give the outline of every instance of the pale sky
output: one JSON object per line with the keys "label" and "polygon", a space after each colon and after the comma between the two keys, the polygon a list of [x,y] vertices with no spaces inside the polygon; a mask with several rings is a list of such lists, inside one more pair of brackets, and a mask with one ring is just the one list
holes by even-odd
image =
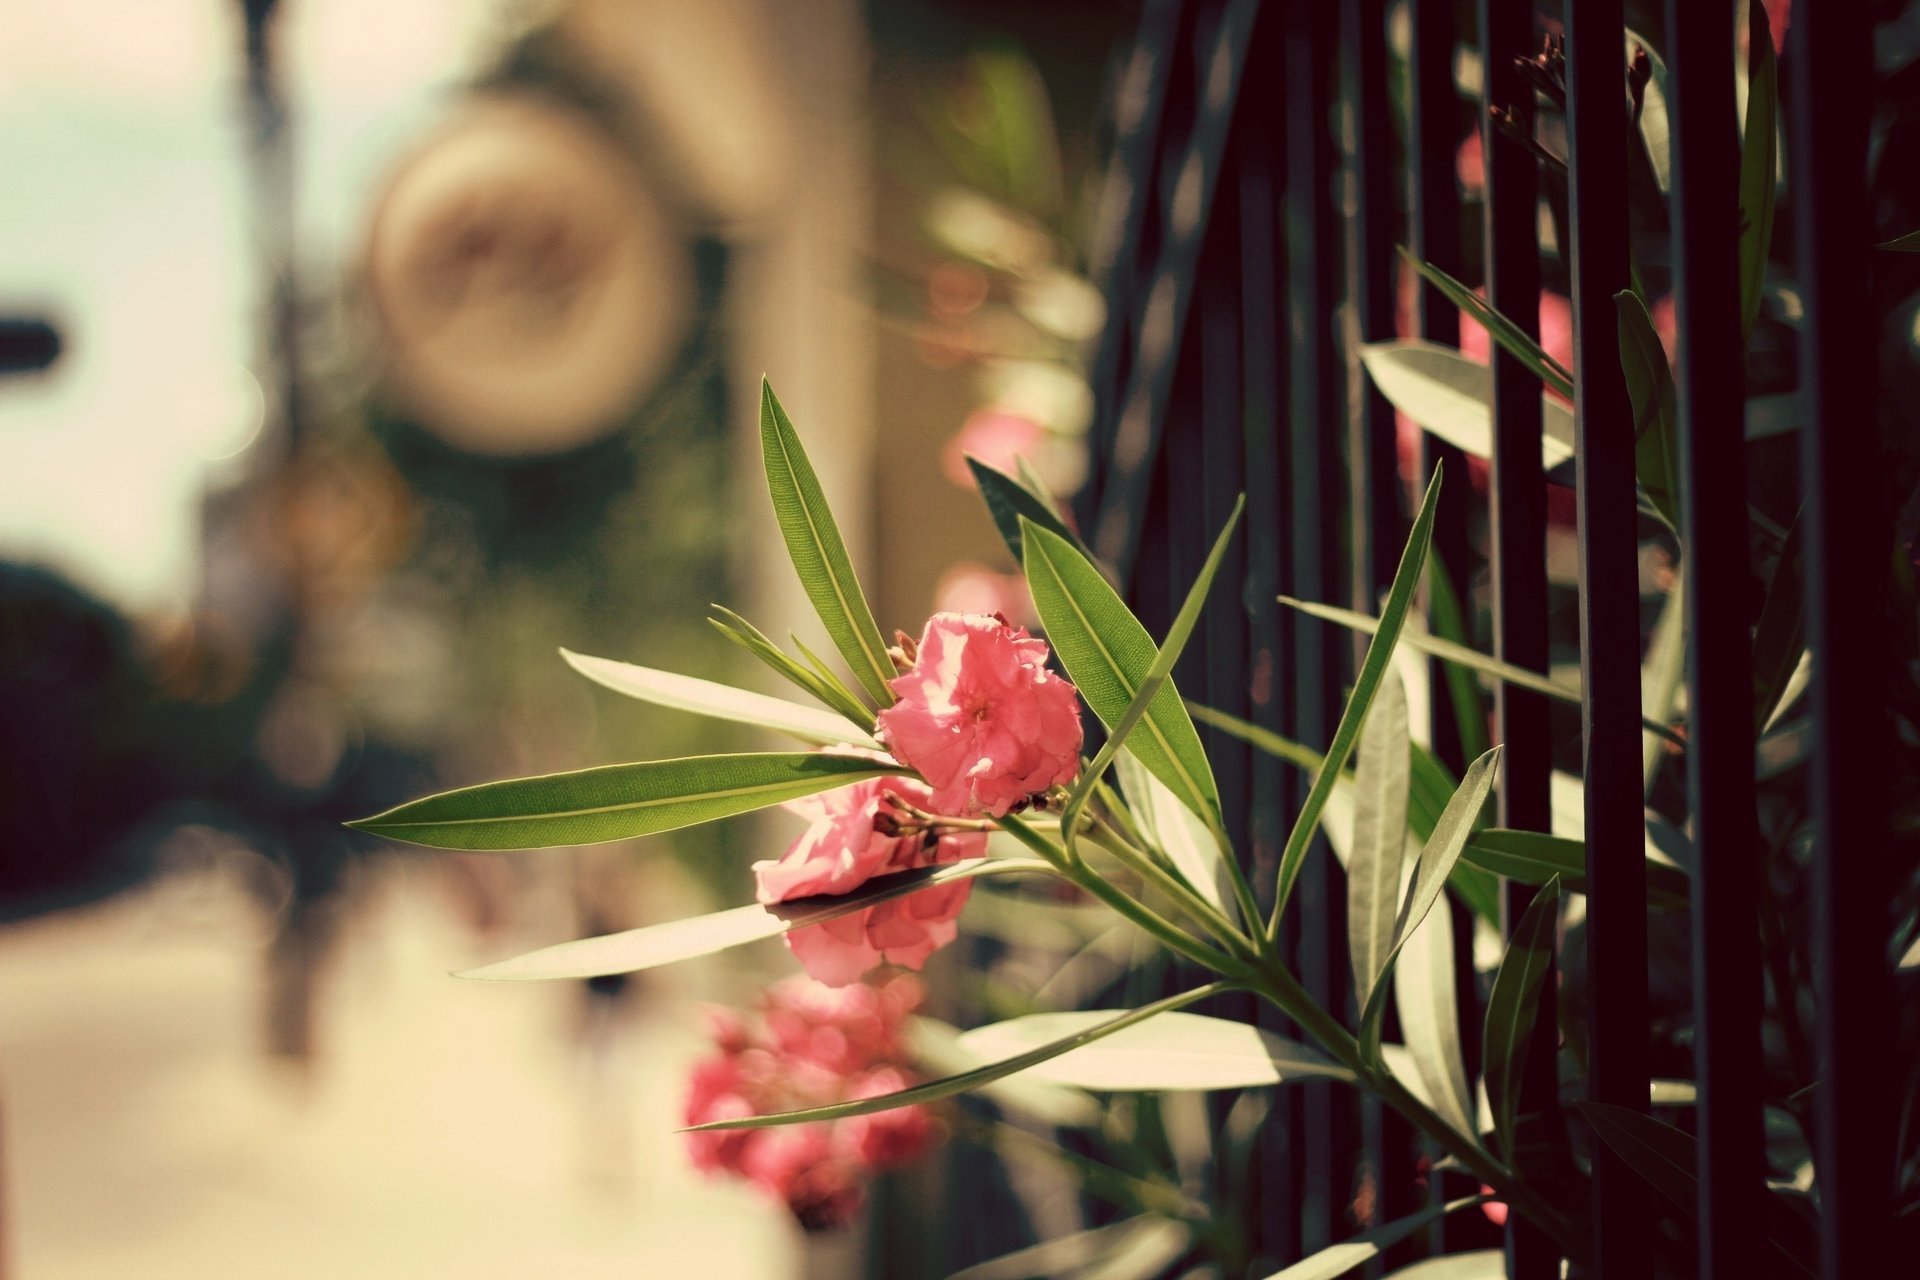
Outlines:
{"label": "pale sky", "polygon": [[[196,589],[198,494],[258,430],[262,397],[251,373],[258,291],[247,214],[239,108],[239,0],[0,0],[0,297],[0,311],[51,311],[66,334],[65,356],[52,376],[0,381],[0,557],[48,564],[126,608],[183,604]],[[436,95],[458,72],[491,8],[485,0],[284,0],[301,137],[300,219],[310,286],[325,289],[357,243],[368,200],[387,169],[432,118]]]}

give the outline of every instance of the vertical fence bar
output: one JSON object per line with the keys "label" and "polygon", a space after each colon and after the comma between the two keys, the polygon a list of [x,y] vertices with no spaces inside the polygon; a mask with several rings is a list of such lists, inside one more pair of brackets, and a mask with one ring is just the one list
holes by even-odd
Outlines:
{"label": "vertical fence bar", "polygon": [[1163,153],[1162,192],[1164,213],[1158,257],[1142,291],[1135,334],[1137,358],[1114,410],[1110,459],[1089,538],[1095,551],[1126,578],[1139,540],[1141,507],[1159,454],[1164,409],[1192,303],[1198,259],[1225,154],[1228,133],[1243,78],[1246,51],[1259,7],[1257,0],[1225,0],[1208,30],[1195,30],[1199,57],[1197,109],[1188,142],[1177,158]]}
{"label": "vertical fence bar", "polygon": [[1395,556],[1405,539],[1393,410],[1359,367],[1357,344],[1391,339],[1395,332],[1395,206],[1392,163],[1393,105],[1388,79],[1386,36],[1387,4],[1382,0],[1349,0],[1341,6],[1341,55],[1345,78],[1349,165],[1346,190],[1348,319],[1348,459],[1352,541],[1349,597],[1354,608],[1372,613],[1391,580]]}
{"label": "vertical fence bar", "polygon": [[[1329,600],[1339,579],[1339,540],[1327,531],[1339,528],[1337,438],[1331,427],[1339,420],[1338,351],[1335,344],[1341,234],[1332,200],[1336,157],[1330,128],[1333,99],[1333,11],[1324,4],[1291,4],[1285,8],[1284,84],[1287,131],[1285,213],[1289,314],[1289,453],[1291,594],[1311,600]],[[1307,1252],[1323,1248],[1350,1229],[1346,1197],[1356,1126],[1350,1093],[1317,1081],[1303,1086],[1304,1150],[1310,1174],[1302,1188],[1302,1246]],[[1341,877],[1322,842],[1301,873],[1297,909],[1300,921],[1298,973],[1307,990],[1326,1008],[1341,1009],[1349,1002]],[[1338,711],[1342,644],[1325,626],[1295,624],[1293,628],[1293,737],[1316,745],[1329,741]]]}
{"label": "vertical fence bar", "polygon": [[1668,0],[1669,106],[1673,146],[1672,219],[1677,318],[1687,638],[1689,807],[1695,853],[1692,899],[1696,1078],[1698,1082],[1700,1280],[1727,1280],[1761,1274],[1764,1235],[1752,1227],[1762,1214],[1761,1020],[1762,1004],[1754,766],[1754,721],[1747,609],[1749,584],[1744,427],[1744,354],[1738,308],[1739,151],[1734,106],[1732,6]]}
{"label": "vertical fence bar", "polygon": [[[1393,338],[1395,331],[1395,206],[1391,140],[1394,134],[1386,41],[1387,6],[1383,0],[1351,0],[1340,6],[1340,63],[1343,73],[1346,168],[1342,203],[1346,221],[1346,288],[1345,334],[1349,529],[1349,603],[1358,611],[1373,613],[1391,580],[1395,552],[1406,540],[1393,410],[1360,367],[1359,345]],[[1371,1224],[1400,1218],[1417,1210],[1413,1130],[1395,1113],[1370,1097],[1362,1101],[1362,1139],[1374,1193]],[[1405,1242],[1368,1267],[1370,1278],[1415,1260],[1417,1242]],[[1356,662],[1365,638],[1355,636]]]}
{"label": "vertical fence bar", "polygon": [[[1633,429],[1620,361],[1614,296],[1629,284],[1625,57],[1621,0],[1568,0],[1567,19],[1569,172],[1576,385],[1576,449],[1586,842],[1589,883],[1587,935],[1591,1014],[1589,1093],[1593,1101],[1644,1110],[1648,1107],[1648,1008],[1645,869],[1639,706],[1640,615]],[[1640,1176],[1598,1141],[1594,1151],[1594,1248],[1597,1273],[1610,1278],[1649,1275],[1651,1206]]]}
{"label": "vertical fence bar", "polygon": [[[1411,0],[1412,50],[1408,69],[1411,116],[1408,138],[1411,185],[1408,215],[1408,242],[1414,255],[1458,278],[1463,272],[1460,199],[1456,170],[1460,102],[1453,78],[1457,33],[1453,0]],[[1443,463],[1450,481],[1443,490],[1434,529],[1431,559],[1443,569],[1457,592],[1464,590],[1472,553],[1468,532],[1469,492],[1464,454],[1422,434],[1419,453],[1422,463],[1415,490],[1422,489],[1434,463]],[[1420,337],[1445,345],[1457,345],[1459,334],[1458,310],[1437,287],[1422,280],[1415,285],[1415,324]],[[1456,772],[1464,766],[1453,702],[1442,695],[1446,673],[1437,661],[1430,664],[1432,739],[1436,754]]]}
{"label": "vertical fence bar", "polygon": [[1812,758],[1815,984],[1819,1057],[1815,1161],[1821,1196],[1821,1274],[1826,1280],[1880,1274],[1898,1253],[1891,1228],[1893,1068],[1884,1043],[1885,1019],[1894,1002],[1888,936],[1890,798],[1884,762],[1885,577],[1891,540],[1876,463],[1875,432],[1859,418],[1873,380],[1874,327],[1867,294],[1869,224],[1865,182],[1871,67],[1867,5],[1817,2],[1795,8],[1791,58],[1791,172],[1797,257],[1805,314],[1801,351],[1805,572],[1817,745]]}
{"label": "vertical fence bar", "polygon": [[[1491,526],[1494,648],[1500,660],[1543,673],[1549,664],[1541,382],[1518,358],[1490,341],[1493,399]],[[1534,340],[1539,336],[1538,180],[1536,156],[1507,130],[1532,134],[1534,91],[1517,69],[1517,61],[1528,53],[1533,29],[1531,0],[1479,0],[1485,107],[1481,120],[1484,172],[1486,285],[1489,301]],[[1496,739],[1505,744],[1499,793],[1499,821],[1505,827],[1537,831],[1550,830],[1551,746],[1546,699],[1502,682],[1495,687]],[[1538,1227],[1516,1214],[1507,1224],[1507,1266],[1511,1280],[1558,1280],[1560,1252]],[[1536,1033],[1523,1081],[1529,1112],[1539,1108],[1552,1116],[1558,1089],[1556,1036]],[[1504,925],[1510,930],[1533,897],[1532,887],[1508,882],[1503,899]],[[1555,981],[1543,981],[1536,1026],[1555,1027]]]}

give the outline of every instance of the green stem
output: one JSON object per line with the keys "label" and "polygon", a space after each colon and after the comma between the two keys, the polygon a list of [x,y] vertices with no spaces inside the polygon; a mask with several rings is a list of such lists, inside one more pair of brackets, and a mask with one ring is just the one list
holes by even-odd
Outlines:
{"label": "green stem", "polygon": [[1297,1024],[1329,1054],[1356,1073],[1362,1086],[1372,1091],[1450,1155],[1467,1172],[1495,1191],[1497,1197],[1541,1227],[1577,1262],[1585,1259],[1591,1248],[1581,1231],[1561,1211],[1523,1182],[1519,1175],[1489,1154],[1467,1135],[1460,1134],[1404,1087],[1389,1071],[1366,1062],[1356,1038],[1319,1004],[1277,960],[1265,962],[1252,988]]}
{"label": "green stem", "polygon": [[1173,951],[1218,974],[1243,983],[1256,973],[1246,962],[1191,937],[1087,868],[1076,859],[1070,861],[1067,852],[1035,831],[1019,818],[1009,816],[1000,820],[1002,828],[1050,862],[1059,867],[1075,882]]}
{"label": "green stem", "polygon": [[1090,817],[1087,835],[1094,843],[1167,895],[1184,912],[1233,952],[1249,959],[1254,955],[1250,942],[1221,910],[1208,901],[1181,875],[1130,843],[1099,817]]}

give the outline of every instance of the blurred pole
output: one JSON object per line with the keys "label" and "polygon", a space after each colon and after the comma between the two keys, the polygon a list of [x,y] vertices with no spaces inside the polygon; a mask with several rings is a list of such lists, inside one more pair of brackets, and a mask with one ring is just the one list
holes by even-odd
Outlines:
{"label": "blurred pole", "polygon": [[[264,295],[263,337],[254,363],[270,409],[248,483],[269,495],[268,502],[277,506],[295,498],[288,486],[304,437],[295,225],[296,162],[292,121],[278,54],[276,19],[284,14],[277,0],[239,0],[244,21],[245,114],[253,237]],[[282,804],[259,816],[279,837],[292,876],[292,894],[266,956],[264,1039],[270,1055],[304,1065],[313,1058],[316,979],[329,949],[332,860],[338,852],[298,830],[298,815]],[[280,538],[284,556],[269,634],[277,634],[296,663],[304,624],[301,584],[307,574],[299,539]]]}

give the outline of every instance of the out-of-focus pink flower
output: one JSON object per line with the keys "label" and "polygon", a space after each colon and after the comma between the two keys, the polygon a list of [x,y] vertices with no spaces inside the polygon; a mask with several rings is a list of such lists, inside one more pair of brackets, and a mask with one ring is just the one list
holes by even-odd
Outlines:
{"label": "out-of-focus pink flower", "polygon": [[975,411],[966,419],[960,430],[948,443],[942,455],[943,471],[952,482],[964,488],[974,489],[975,482],[966,460],[969,455],[998,470],[1011,473],[1019,457],[1031,455],[1043,437],[1044,427],[1024,415],[999,408],[983,408]]}
{"label": "out-of-focus pink flower", "polygon": [[[1492,1200],[1481,1205],[1481,1211],[1488,1220],[1496,1226],[1505,1226],[1509,1216],[1509,1207],[1504,1201]],[[1484,1195],[1494,1195],[1494,1189],[1490,1186],[1483,1185],[1480,1192]]]}
{"label": "out-of-focus pink flower", "polygon": [[[914,1081],[899,1065],[901,1023],[921,997],[918,982],[904,975],[878,988],[829,989],[799,975],[776,985],[765,994],[757,1021],[726,1010],[714,1012],[715,1054],[694,1066],[682,1117],[689,1125],[878,1096],[908,1088]],[[813,1231],[846,1225],[863,1204],[866,1182],[874,1173],[907,1164],[927,1151],[939,1137],[934,1121],[923,1107],[905,1107],[840,1121],[758,1129],[687,1133],[689,1157],[702,1171],[738,1175],[787,1206],[804,1228]]]}
{"label": "out-of-focus pink flower", "polygon": [[1082,734],[1075,686],[1046,670],[1047,645],[999,616],[940,613],[929,619],[918,645],[911,670],[890,683],[900,700],[878,716],[878,734],[889,750],[933,784],[932,808],[938,813],[1004,815],[1034,795],[1077,775]]}
{"label": "out-of-focus pink flower", "polygon": [[1670,364],[1676,362],[1678,353],[1676,300],[1673,294],[1667,294],[1655,300],[1650,309],[1650,318],[1657,335],[1660,339]]}
{"label": "out-of-focus pink flower", "polygon": [[[879,875],[984,855],[986,835],[976,832],[935,832],[897,825],[896,799],[924,811],[935,808],[933,792],[917,780],[890,776],[864,781],[788,805],[810,821],[808,829],[779,860],[754,863],[758,901],[771,904],[804,897],[846,894]],[[964,882],[929,889],[785,934],[788,947],[816,980],[836,987],[852,983],[884,961],[917,970],[934,950],[952,941],[971,886]]]}
{"label": "out-of-focus pink flower", "polygon": [[1476,128],[1465,137],[1456,151],[1456,176],[1461,187],[1470,193],[1479,192],[1485,185],[1485,165],[1482,136],[1480,130]]}

